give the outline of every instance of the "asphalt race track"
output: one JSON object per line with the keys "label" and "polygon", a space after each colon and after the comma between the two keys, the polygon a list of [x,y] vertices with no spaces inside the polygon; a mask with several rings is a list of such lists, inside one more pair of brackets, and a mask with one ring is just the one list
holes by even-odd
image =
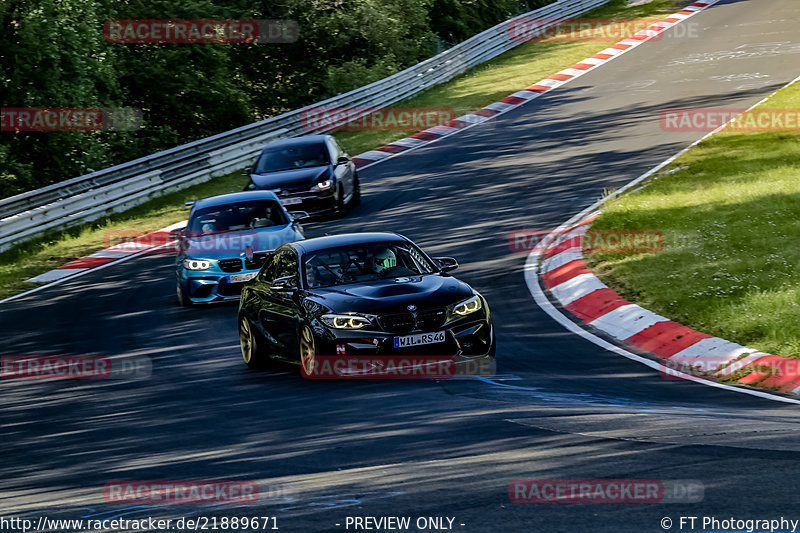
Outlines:
{"label": "asphalt race track", "polygon": [[[564,330],[534,304],[522,276],[526,254],[511,251],[507,235],[514,230],[553,228],[597,199],[605,189],[623,185],[701,137],[702,133],[661,131],[658,113],[665,108],[748,107],[795,78],[800,70],[800,4],[795,0],[725,0],[683,23],[695,26],[696,37],[677,36],[681,26],[564,86],[490,122],[361,171],[364,201],[343,220],[309,225],[306,235],[367,230],[397,231],[416,241],[433,255],[456,256],[462,265],[456,274],[482,292],[490,303],[498,333],[497,377],[439,381],[309,382],[292,372],[248,372],[239,354],[234,305],[186,309],[175,306],[171,256],[149,254],[0,305],[1,355],[63,354],[152,357],[153,371],[149,380],[0,381],[3,460],[0,464],[0,516],[93,517],[274,516],[284,532],[344,532],[347,516],[454,516],[454,530],[469,532],[658,532],[665,516],[677,523],[679,516],[800,519],[796,503],[800,481],[800,407],[686,382],[664,379],[651,369],[608,352]],[[507,488],[513,479],[595,479],[697,480],[705,486],[703,502],[663,504],[511,503]],[[123,506],[103,502],[103,485],[112,480],[199,480],[257,480],[263,496],[257,504],[240,507],[199,505]]]}

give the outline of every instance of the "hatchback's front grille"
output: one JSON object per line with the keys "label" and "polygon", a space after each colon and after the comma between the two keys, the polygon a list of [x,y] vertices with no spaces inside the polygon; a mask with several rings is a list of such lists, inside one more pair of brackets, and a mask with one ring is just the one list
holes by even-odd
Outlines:
{"label": "hatchback's front grille", "polygon": [[235,258],[225,259],[219,261],[219,266],[222,271],[227,272],[238,272],[242,270],[242,263],[241,259]]}
{"label": "hatchback's front grille", "polygon": [[401,313],[383,316],[379,317],[379,324],[385,331],[395,333],[407,333],[413,331],[432,331],[437,329],[444,325],[446,318],[446,312],[444,308],[424,310],[417,313]]}

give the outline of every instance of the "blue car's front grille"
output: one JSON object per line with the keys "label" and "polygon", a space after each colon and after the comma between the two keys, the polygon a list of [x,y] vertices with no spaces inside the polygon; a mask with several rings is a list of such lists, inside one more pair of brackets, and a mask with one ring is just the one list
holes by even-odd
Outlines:
{"label": "blue car's front grille", "polygon": [[219,261],[219,266],[222,271],[227,272],[238,272],[242,270],[242,263],[241,259],[235,258],[225,259]]}

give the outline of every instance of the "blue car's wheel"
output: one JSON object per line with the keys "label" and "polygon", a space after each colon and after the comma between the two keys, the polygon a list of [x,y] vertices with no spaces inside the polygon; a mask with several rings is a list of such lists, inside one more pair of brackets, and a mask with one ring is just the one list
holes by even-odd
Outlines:
{"label": "blue car's wheel", "polygon": [[187,307],[193,305],[193,303],[184,293],[181,287],[180,283],[176,283],[176,291],[177,301],[180,306]]}

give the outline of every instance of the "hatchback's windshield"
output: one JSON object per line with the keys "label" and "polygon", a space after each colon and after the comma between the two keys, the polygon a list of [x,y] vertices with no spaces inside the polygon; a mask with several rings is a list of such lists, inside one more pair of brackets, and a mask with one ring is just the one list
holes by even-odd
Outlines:
{"label": "hatchback's windshield", "polygon": [[325,143],[315,143],[315,144],[277,148],[263,152],[259,158],[255,170],[255,174],[262,174],[272,172],[319,166],[328,164],[330,160]]}
{"label": "hatchback's windshield", "polygon": [[396,277],[435,273],[433,265],[413,246],[402,243],[369,243],[317,251],[306,255],[304,259],[304,271],[306,286],[311,289],[343,284],[356,283]]}
{"label": "hatchback's windshield", "polygon": [[216,206],[199,209],[193,214],[187,229],[187,235],[193,236],[230,231],[234,231],[284,225],[288,223],[283,211],[278,203],[273,200],[256,200]]}

